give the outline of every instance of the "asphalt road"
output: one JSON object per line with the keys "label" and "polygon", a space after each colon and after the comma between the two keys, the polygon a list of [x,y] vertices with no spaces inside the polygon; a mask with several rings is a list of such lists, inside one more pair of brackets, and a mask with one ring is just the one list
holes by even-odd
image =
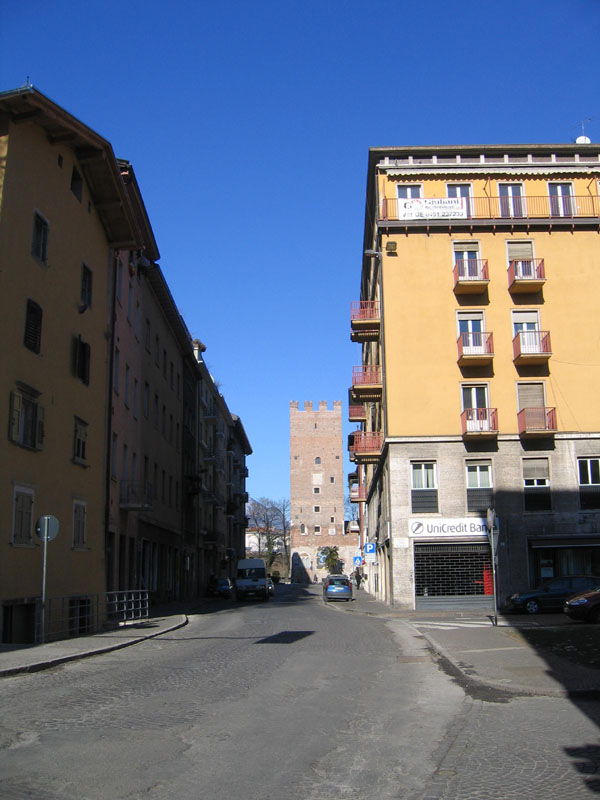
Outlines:
{"label": "asphalt road", "polygon": [[184,800],[260,800],[282,797],[294,800],[386,800],[400,797],[409,800],[546,800],[549,795],[576,799],[600,793],[599,703],[544,697],[508,697],[497,691],[468,689],[428,651],[426,641],[407,623],[344,613],[344,604],[322,604],[319,587],[278,586],[275,600],[268,603],[216,601],[191,618],[186,627],[135,646],[38,673],[6,678],[0,684],[0,797],[4,800]]}

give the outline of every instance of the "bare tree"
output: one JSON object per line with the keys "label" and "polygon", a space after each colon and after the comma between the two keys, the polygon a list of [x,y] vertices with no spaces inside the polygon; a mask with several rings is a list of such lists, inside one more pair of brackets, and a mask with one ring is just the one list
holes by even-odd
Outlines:
{"label": "bare tree", "polygon": [[[263,497],[258,500],[251,500],[248,506],[248,517],[250,524],[256,531],[260,553],[265,557],[269,568],[275,555],[281,548],[286,553],[285,543],[286,539],[287,520],[280,504],[288,501],[275,502],[267,498]],[[278,523],[283,519],[282,528]]]}

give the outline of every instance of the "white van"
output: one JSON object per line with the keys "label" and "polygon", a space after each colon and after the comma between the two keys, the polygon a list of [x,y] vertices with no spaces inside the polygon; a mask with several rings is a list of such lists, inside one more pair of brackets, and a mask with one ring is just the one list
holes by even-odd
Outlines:
{"label": "white van", "polygon": [[267,569],[264,559],[256,558],[238,560],[235,584],[237,599],[243,599],[251,596],[260,597],[265,600],[269,600],[269,594],[267,582]]}

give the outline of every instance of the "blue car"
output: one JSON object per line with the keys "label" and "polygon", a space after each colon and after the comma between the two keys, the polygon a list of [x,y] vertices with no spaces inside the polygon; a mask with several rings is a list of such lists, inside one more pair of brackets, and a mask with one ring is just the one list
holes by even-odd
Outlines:
{"label": "blue car", "polygon": [[353,596],[352,593],[352,587],[349,579],[341,575],[329,575],[325,580],[323,586],[323,595],[324,601],[339,600],[351,601]]}

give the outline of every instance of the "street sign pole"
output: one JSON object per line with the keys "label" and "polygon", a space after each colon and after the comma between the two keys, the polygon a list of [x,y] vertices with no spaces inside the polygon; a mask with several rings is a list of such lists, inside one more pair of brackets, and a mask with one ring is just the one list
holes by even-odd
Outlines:
{"label": "street sign pole", "polygon": [[38,536],[43,542],[43,564],[42,587],[41,610],[41,643],[45,642],[45,622],[46,600],[47,555],[47,544],[57,536],[59,529],[59,522],[53,515],[44,515],[37,520],[36,527],[36,532]]}
{"label": "street sign pole", "polygon": [[488,534],[492,558],[493,596],[494,594],[494,614],[493,621],[495,627],[498,623],[497,586],[496,571],[497,550],[497,546],[499,535],[499,522],[494,509],[488,508],[487,512]]}

